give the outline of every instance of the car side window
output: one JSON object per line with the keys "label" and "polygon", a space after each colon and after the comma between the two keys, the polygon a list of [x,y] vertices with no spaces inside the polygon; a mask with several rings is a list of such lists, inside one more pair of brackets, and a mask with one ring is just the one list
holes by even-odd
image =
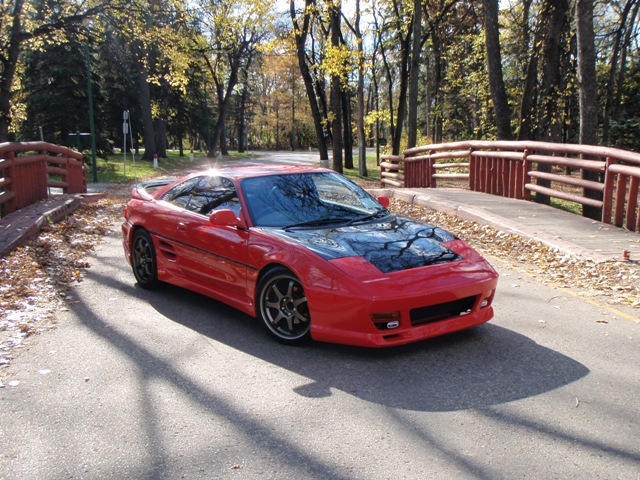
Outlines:
{"label": "car side window", "polygon": [[203,177],[201,182],[197,186],[191,196],[187,209],[194,212],[205,215],[209,215],[216,210],[225,209],[232,209],[237,215],[240,209],[240,205],[235,186],[232,181],[224,177],[212,177]]}
{"label": "car side window", "polygon": [[177,185],[168,191],[162,196],[162,200],[172,204],[181,208],[187,208],[190,198],[198,183],[203,177],[195,177]]}

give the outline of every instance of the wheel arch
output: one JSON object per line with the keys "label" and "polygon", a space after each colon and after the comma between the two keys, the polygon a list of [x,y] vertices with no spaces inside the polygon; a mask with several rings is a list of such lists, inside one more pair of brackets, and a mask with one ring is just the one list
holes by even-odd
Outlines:
{"label": "wheel arch", "polygon": [[[149,290],[153,290],[159,287],[161,281],[159,277],[158,257],[154,239],[151,233],[146,229],[140,226],[136,227],[132,227],[129,232],[129,249],[130,253],[129,262],[130,263],[137,281],[141,287]],[[139,252],[137,243],[139,238],[142,246]]]}
{"label": "wheel arch", "polygon": [[256,316],[259,315],[259,306],[258,304],[259,300],[258,295],[259,297],[259,286],[262,280],[267,274],[276,269],[282,268],[288,271],[300,279],[299,275],[288,266],[282,263],[278,262],[271,262],[264,265],[258,272],[255,278],[255,281],[253,285],[253,297],[255,308]]}
{"label": "wheel arch", "polygon": [[292,269],[288,266],[282,263],[278,262],[271,262],[266,264],[260,269],[256,278],[256,284],[260,282],[264,276],[274,269],[282,268],[287,270],[299,278],[299,275]]}
{"label": "wheel arch", "polygon": [[138,231],[142,230],[146,231],[150,235],[152,234],[145,227],[139,224],[134,224],[130,222],[126,222],[129,224],[126,230],[123,225],[123,229],[126,233],[126,238],[123,239],[126,243],[129,250],[131,249],[133,244],[133,240],[135,236]]}

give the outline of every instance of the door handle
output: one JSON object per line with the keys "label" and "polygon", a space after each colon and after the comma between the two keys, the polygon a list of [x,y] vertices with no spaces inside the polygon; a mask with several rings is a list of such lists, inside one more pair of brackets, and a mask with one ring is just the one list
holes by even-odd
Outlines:
{"label": "door handle", "polygon": [[186,232],[187,230],[187,225],[182,222],[179,222],[177,225],[177,230],[181,232]]}

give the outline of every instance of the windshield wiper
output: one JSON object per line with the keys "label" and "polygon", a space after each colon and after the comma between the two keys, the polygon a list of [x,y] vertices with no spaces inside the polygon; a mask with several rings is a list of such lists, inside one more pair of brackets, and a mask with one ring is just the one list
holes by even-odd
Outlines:
{"label": "windshield wiper", "polygon": [[385,214],[385,217],[389,212],[386,210],[379,210],[371,214],[363,215],[353,218],[347,223],[347,225],[351,225],[357,222],[365,222],[379,217],[383,214]]}
{"label": "windshield wiper", "polygon": [[314,219],[296,223],[283,227],[284,230],[301,227],[321,226],[335,224],[341,224],[345,222],[350,222],[350,219],[342,217],[325,217],[327,218]]}

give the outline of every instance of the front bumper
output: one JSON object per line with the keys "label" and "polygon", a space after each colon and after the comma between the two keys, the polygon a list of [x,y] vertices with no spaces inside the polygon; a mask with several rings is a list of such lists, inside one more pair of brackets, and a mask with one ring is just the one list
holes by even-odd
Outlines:
{"label": "front bumper", "polygon": [[460,331],[489,321],[494,315],[492,304],[498,281],[498,273],[477,254],[473,259],[403,271],[370,281],[353,278],[340,282],[340,288],[307,290],[312,319],[311,334],[314,340],[376,348],[401,345]]}

